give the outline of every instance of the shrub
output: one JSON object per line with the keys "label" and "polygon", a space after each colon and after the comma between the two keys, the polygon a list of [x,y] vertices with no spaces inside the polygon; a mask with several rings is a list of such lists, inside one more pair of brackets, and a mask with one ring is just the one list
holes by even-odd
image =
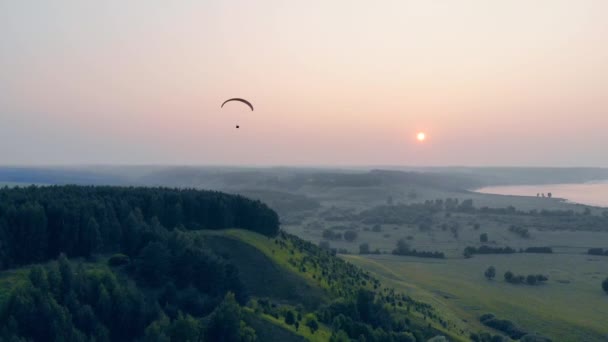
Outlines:
{"label": "shrub", "polygon": [[351,230],[344,232],[344,239],[349,242],[352,242],[356,240],[358,236],[357,232],[352,230]]}
{"label": "shrub", "polygon": [[324,239],[333,240],[338,240],[342,239],[342,234],[340,233],[335,232],[329,229],[325,229],[322,234],[322,236]]}
{"label": "shrub", "polygon": [[495,277],[496,273],[495,267],[493,266],[491,266],[487,268],[487,269],[484,273],[485,277],[489,280],[491,280]]}
{"label": "shrub", "polygon": [[319,325],[316,319],[313,315],[307,315],[306,321],[305,324],[310,330],[313,335],[318,329],[319,327]]}
{"label": "shrub", "polygon": [[602,283],[602,287],[604,291],[608,294],[608,278],[606,278]]}
{"label": "shrub", "polygon": [[370,248],[369,243],[363,243],[359,245],[359,254],[370,254]]}
{"label": "shrub", "polygon": [[290,325],[294,325],[295,321],[296,323],[295,316],[291,310],[289,310],[285,313],[285,317],[284,320],[286,324]]}
{"label": "shrub", "polygon": [[110,257],[107,262],[109,266],[114,267],[125,265],[130,263],[130,259],[127,255],[118,253],[120,254],[115,254]]}
{"label": "shrub", "polygon": [[591,255],[604,255],[604,252],[602,248],[592,248],[588,250],[588,254]]}
{"label": "shrub", "polygon": [[492,314],[485,314],[480,317],[481,323],[487,326],[503,332],[513,339],[519,339],[528,333],[519,328],[512,322],[508,320],[503,320],[498,318]]}
{"label": "shrub", "polygon": [[509,231],[518,235],[523,238],[529,238],[530,236],[528,229],[521,227],[513,225],[511,225],[509,229]]}
{"label": "shrub", "polygon": [[488,241],[488,237],[487,233],[482,233],[484,234],[480,234],[480,242],[485,243]]}

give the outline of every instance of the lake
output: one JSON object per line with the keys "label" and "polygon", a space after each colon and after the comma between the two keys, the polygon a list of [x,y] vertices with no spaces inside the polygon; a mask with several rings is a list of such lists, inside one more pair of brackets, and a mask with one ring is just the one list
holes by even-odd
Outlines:
{"label": "lake", "polygon": [[527,196],[536,197],[537,193],[543,194],[552,193],[552,198],[561,198],[571,202],[595,206],[608,207],[608,181],[603,182],[597,182],[577,184],[554,184],[532,185],[495,186],[485,187],[474,191],[481,193],[505,195]]}

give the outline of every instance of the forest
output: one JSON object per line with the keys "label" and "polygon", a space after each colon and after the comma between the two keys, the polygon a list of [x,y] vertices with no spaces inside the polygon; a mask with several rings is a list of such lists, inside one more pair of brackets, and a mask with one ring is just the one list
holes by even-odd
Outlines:
{"label": "forest", "polygon": [[272,236],[278,232],[279,226],[278,215],[264,204],[238,195],[229,195],[218,192],[161,188],[103,187],[85,186],[62,186],[40,187],[33,186],[25,188],[0,188],[0,269],[57,258],[61,252],[70,257],[87,257],[99,252],[119,251],[129,256],[135,256],[154,236],[176,228],[187,230],[241,228]]}
{"label": "forest", "polygon": [[[285,326],[280,329],[336,341],[363,338],[369,341],[423,341],[438,333],[429,323],[416,323],[409,318],[413,313],[440,326],[447,326],[428,305],[384,287],[370,275],[336,257],[311,243],[280,231],[277,214],[261,202],[216,192],[154,188],[95,187],[67,186],[6,188],[0,190],[0,241],[3,271],[2,278],[11,280],[10,291],[0,287],[0,341],[241,341],[274,340],[286,332],[268,331],[268,320],[282,321]],[[260,283],[266,293],[280,292],[281,284],[251,277],[277,265],[256,264],[254,269],[240,268],[239,262],[219,247],[226,238],[210,232],[232,227],[251,232],[278,257],[286,252],[286,267],[306,278],[292,281],[318,286],[317,290],[306,284],[306,291],[320,292],[317,302],[296,301],[293,296],[272,298],[258,296]],[[248,252],[245,247],[231,251],[233,255]],[[276,276],[290,286],[287,274]],[[398,310],[408,314],[394,315]]]}

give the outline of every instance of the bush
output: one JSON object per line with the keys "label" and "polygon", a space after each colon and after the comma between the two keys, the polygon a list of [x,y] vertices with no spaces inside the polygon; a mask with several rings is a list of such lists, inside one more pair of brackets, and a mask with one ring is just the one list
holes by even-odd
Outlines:
{"label": "bush", "polygon": [[324,239],[331,240],[338,240],[342,239],[342,234],[340,233],[335,232],[329,229],[325,229],[322,234],[322,236]]}
{"label": "bush", "polygon": [[289,325],[294,325],[296,321],[295,318],[295,316],[291,310],[288,310],[285,314],[284,322]]}
{"label": "bush", "polygon": [[491,266],[487,268],[487,269],[484,273],[485,277],[489,280],[491,280],[495,277],[496,273],[495,267],[493,266]]}
{"label": "bush", "polygon": [[309,314],[306,319],[305,325],[309,328],[312,334],[313,334],[319,329],[319,325],[316,319],[313,315]]}
{"label": "bush", "polygon": [[[604,255],[604,250],[601,248],[592,248],[588,250],[588,254],[591,255]],[[608,255],[608,250],[606,252],[607,254],[605,255]]]}
{"label": "bush", "polygon": [[492,328],[503,332],[513,339],[519,339],[528,333],[517,327],[512,321],[499,319],[492,314],[485,314],[480,317],[480,322],[485,325]]}
{"label": "bush", "polygon": [[512,284],[520,284],[537,285],[543,282],[548,280],[547,276],[539,274],[535,275],[534,274],[530,274],[526,276],[522,275],[517,275],[511,272],[512,271],[507,271],[504,275],[505,281]]}
{"label": "bush", "polygon": [[602,283],[602,287],[604,291],[608,294],[608,278],[606,278]]}
{"label": "bush", "polygon": [[488,242],[488,237],[487,233],[482,233],[484,234],[480,234],[480,242],[484,243]]}
{"label": "bush", "polygon": [[521,227],[513,225],[511,225],[509,229],[509,231],[518,235],[523,238],[530,238],[530,235],[528,229]]}
{"label": "bush", "polygon": [[114,267],[125,265],[130,263],[130,259],[127,255],[118,253],[120,254],[115,254],[110,257],[107,262],[109,266]]}
{"label": "bush", "polygon": [[344,233],[344,239],[349,242],[352,242],[356,240],[358,236],[357,232],[352,230],[350,230],[345,232]]}
{"label": "bush", "polygon": [[363,243],[359,245],[359,254],[370,254],[370,248],[369,243]]}

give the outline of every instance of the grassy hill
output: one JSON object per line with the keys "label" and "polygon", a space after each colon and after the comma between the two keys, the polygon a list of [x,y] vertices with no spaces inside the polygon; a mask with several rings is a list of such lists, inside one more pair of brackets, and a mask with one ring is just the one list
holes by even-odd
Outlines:
{"label": "grassy hill", "polygon": [[[305,341],[328,341],[334,332],[330,324],[322,322],[326,307],[356,299],[358,291],[363,289],[377,292],[376,301],[389,310],[393,317],[408,323],[405,331],[423,341],[435,335],[451,336],[453,340],[466,340],[461,331],[454,330],[455,325],[446,321],[434,312],[433,308],[386,287],[368,273],[303,240],[281,232],[277,237],[269,237],[246,230],[231,229],[218,231],[196,231],[184,233],[195,239],[199,239],[215,253],[236,266],[249,298],[247,305],[242,308],[242,319],[257,332],[258,340]],[[30,271],[36,264],[0,272],[0,307],[4,307],[13,292],[29,286]],[[128,266],[110,267],[107,263],[109,256],[99,256],[88,259],[75,260],[88,275],[102,277],[107,273],[115,274],[111,277],[131,279]],[[287,311],[293,312],[300,326],[286,323]],[[318,328],[313,331],[305,325],[312,319],[318,320]],[[154,289],[140,286],[142,293],[155,293]]]}

